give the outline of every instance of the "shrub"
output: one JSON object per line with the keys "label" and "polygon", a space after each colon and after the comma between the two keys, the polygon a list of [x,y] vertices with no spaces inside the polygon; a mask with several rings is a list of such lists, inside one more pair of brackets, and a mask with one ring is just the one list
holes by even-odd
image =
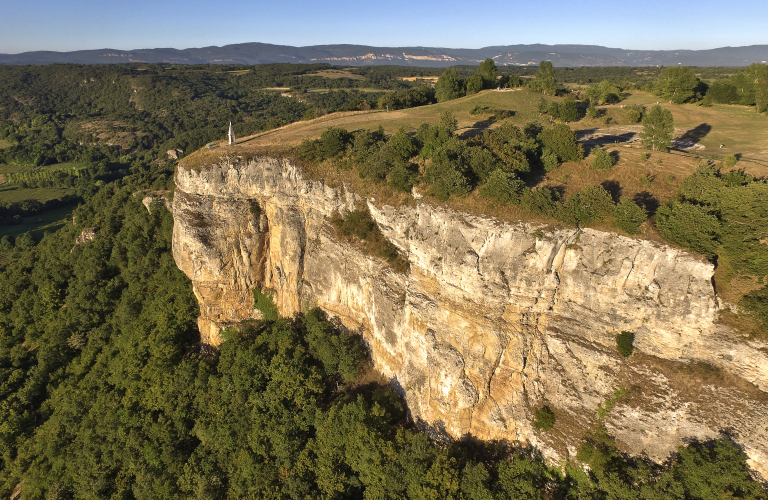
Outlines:
{"label": "shrub", "polygon": [[455,195],[461,196],[467,194],[470,189],[470,184],[463,172],[463,166],[460,160],[447,157],[439,157],[434,159],[432,164],[427,167],[424,177],[427,183],[430,184],[429,194],[441,201],[446,201],[450,196]]}
{"label": "shrub", "polygon": [[569,122],[576,121],[578,118],[578,110],[576,104],[575,98],[570,94],[565,97],[563,102],[559,104],[558,108],[559,114],[559,118],[564,121]]}
{"label": "shrub", "polygon": [[412,138],[401,128],[397,133],[390,138],[388,146],[390,147],[393,156],[403,161],[408,160],[418,152],[418,150],[414,143]]}
{"label": "shrub", "polygon": [[261,208],[258,202],[259,201],[253,200],[251,203],[250,209],[249,210],[254,219],[258,220],[261,214]]}
{"label": "shrub", "polygon": [[614,156],[609,153],[601,148],[595,148],[593,151],[591,156],[593,157],[591,164],[591,169],[601,169],[608,170],[615,164],[615,160]]}
{"label": "shrub", "polygon": [[568,197],[563,204],[558,207],[557,218],[563,222],[572,225],[581,225],[601,220],[611,213],[614,207],[611,195],[601,186],[587,186],[579,193]]}
{"label": "shrub", "polygon": [[337,211],[332,214],[330,221],[342,237],[370,255],[381,257],[385,259],[393,270],[403,273],[409,269],[409,262],[402,257],[392,243],[387,240],[371,216],[370,212],[366,208],[349,212],[342,216]]}
{"label": "shrub", "polygon": [[524,189],[525,185],[523,181],[517,178],[515,174],[505,172],[499,169],[489,175],[487,182],[480,188],[480,194],[484,197],[502,204],[515,203],[519,202],[521,193]]}
{"label": "shrub", "polygon": [[14,241],[12,237],[8,235],[4,235],[0,241],[0,251],[9,251],[13,250],[14,246]]}
{"label": "shrub", "polygon": [[276,321],[279,317],[278,309],[273,300],[273,292],[261,292],[258,288],[254,288],[252,292],[254,299],[254,307],[262,313],[262,318],[266,321],[272,322]]}
{"label": "shrub", "polygon": [[738,161],[738,157],[734,154],[730,154],[726,156],[725,156],[723,160],[725,165],[730,168],[734,167]]}
{"label": "shrub", "polygon": [[553,216],[557,209],[559,197],[558,191],[544,187],[533,190],[525,189],[521,197],[520,206],[525,210],[536,214],[548,216]]}
{"label": "shrub", "polygon": [[345,151],[347,144],[350,140],[350,136],[346,129],[339,128],[330,128],[321,133],[320,144],[320,150],[324,158],[331,158],[340,155]]}
{"label": "shrub", "polygon": [[543,145],[556,154],[561,161],[577,161],[583,158],[583,146],[577,142],[575,134],[566,124],[557,124],[552,128],[544,130],[539,137]]}
{"label": "shrub", "polygon": [[559,166],[558,156],[553,152],[551,150],[545,149],[541,157],[542,164],[546,172],[547,171],[551,171],[555,169]]}
{"label": "shrub", "polygon": [[640,206],[632,200],[628,198],[622,198],[619,203],[615,206],[613,213],[615,221],[614,222],[616,226],[630,234],[637,234],[640,225],[647,219],[648,214],[645,208]]}
{"label": "shrub", "polygon": [[622,331],[621,333],[616,335],[617,348],[619,352],[623,357],[628,358],[633,352],[634,348],[633,344],[635,336],[634,332]]}
{"label": "shrub", "polygon": [[36,243],[35,239],[30,232],[26,232],[15,239],[15,247],[20,250],[29,250],[35,247]]}
{"label": "shrub", "polygon": [[534,427],[538,430],[542,430],[546,431],[551,430],[554,426],[556,422],[556,416],[548,406],[545,406],[540,409],[536,411],[533,423]]}
{"label": "shrub", "polygon": [[645,110],[643,106],[635,104],[628,106],[627,112],[626,117],[627,115],[627,121],[632,124],[640,123],[641,119],[642,121],[643,114]]}
{"label": "shrub", "polygon": [[586,117],[589,119],[593,119],[598,118],[599,114],[598,110],[594,104],[590,103],[589,107],[587,109],[586,113]]}
{"label": "shrub", "polygon": [[398,191],[410,193],[414,184],[415,184],[416,174],[410,169],[408,165],[401,164],[394,167],[389,174],[389,186]]}
{"label": "shrub", "polygon": [[687,203],[676,202],[671,205],[660,207],[656,215],[656,226],[662,236],[667,240],[702,254],[709,258],[714,257],[718,246],[718,241],[720,234],[720,225],[717,217],[708,213],[708,211],[700,206]]}

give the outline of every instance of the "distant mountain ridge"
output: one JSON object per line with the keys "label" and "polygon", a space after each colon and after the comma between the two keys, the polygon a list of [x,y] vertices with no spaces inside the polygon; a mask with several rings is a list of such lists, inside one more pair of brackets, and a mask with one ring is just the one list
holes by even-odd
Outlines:
{"label": "distant mountain ridge", "polygon": [[475,65],[487,58],[493,58],[498,65],[538,65],[541,60],[548,60],[561,67],[596,66],[670,66],[674,65],[705,66],[746,66],[753,63],[765,63],[768,59],[768,45],[757,45],[738,47],[726,47],[704,50],[630,50],[590,45],[556,45],[534,44],[485,47],[478,49],[460,49],[425,47],[380,47],[344,44],[299,47],[253,42],[232,45],[182,49],[162,48],[127,50],[103,49],[66,52],[39,51],[16,54],[0,54],[0,64],[33,64],[38,65],[60,63],[98,64],[138,62],[151,63],[204,64],[325,63],[340,65],[401,65],[443,67],[458,65]]}

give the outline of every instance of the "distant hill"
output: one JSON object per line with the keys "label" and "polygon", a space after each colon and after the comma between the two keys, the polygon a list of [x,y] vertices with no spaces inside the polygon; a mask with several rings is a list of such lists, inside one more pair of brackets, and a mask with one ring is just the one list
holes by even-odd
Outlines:
{"label": "distant hill", "polygon": [[497,46],[474,49],[460,49],[421,47],[377,47],[358,45],[322,45],[298,47],[253,42],[232,45],[182,49],[163,48],[128,50],[103,49],[66,52],[40,51],[17,54],[0,54],[0,64],[38,64],[69,63],[92,64],[137,62],[154,63],[198,64],[327,63],[339,65],[404,65],[442,67],[457,65],[475,65],[487,58],[493,58],[498,65],[536,65],[543,60],[551,60],[554,66],[567,67],[590,66],[670,66],[679,64],[693,66],[741,66],[768,61],[768,44],[739,47],[727,47],[705,50],[630,50],[588,45],[548,45],[540,44]]}

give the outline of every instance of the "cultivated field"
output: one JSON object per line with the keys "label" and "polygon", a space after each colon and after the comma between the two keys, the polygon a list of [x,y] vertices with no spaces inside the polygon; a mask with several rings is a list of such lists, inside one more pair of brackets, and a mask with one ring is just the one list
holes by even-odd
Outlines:
{"label": "cultivated field", "polygon": [[30,188],[24,189],[18,184],[13,184],[8,184],[0,185],[0,201],[7,202],[18,202],[29,199],[34,199],[44,203],[49,200],[56,199],[69,194],[75,194],[76,189],[46,188]]}
{"label": "cultivated field", "polygon": [[348,71],[335,69],[325,69],[327,70],[322,70],[315,73],[308,73],[301,76],[317,76],[334,79],[343,78],[347,78],[360,81],[366,79],[366,77],[361,75],[352,73]]}

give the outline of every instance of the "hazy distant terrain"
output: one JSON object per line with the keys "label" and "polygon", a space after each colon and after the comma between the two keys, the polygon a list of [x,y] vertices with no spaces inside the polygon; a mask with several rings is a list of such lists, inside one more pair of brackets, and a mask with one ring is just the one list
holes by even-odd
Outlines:
{"label": "hazy distant terrain", "polygon": [[461,49],[422,47],[377,47],[358,45],[323,45],[300,47],[259,43],[244,43],[225,46],[181,49],[163,48],[128,50],[103,49],[66,52],[42,51],[13,54],[0,54],[0,64],[105,63],[123,63],[132,62],[193,64],[208,63],[233,64],[296,63],[328,63],[340,65],[404,65],[444,67],[458,65],[474,65],[487,58],[491,58],[499,65],[536,65],[543,60],[551,60],[554,66],[670,66],[674,65],[705,66],[743,66],[768,61],[768,44],[739,47],[727,47],[705,50],[630,50],[588,45],[548,45],[540,44],[496,46],[473,49]]}

